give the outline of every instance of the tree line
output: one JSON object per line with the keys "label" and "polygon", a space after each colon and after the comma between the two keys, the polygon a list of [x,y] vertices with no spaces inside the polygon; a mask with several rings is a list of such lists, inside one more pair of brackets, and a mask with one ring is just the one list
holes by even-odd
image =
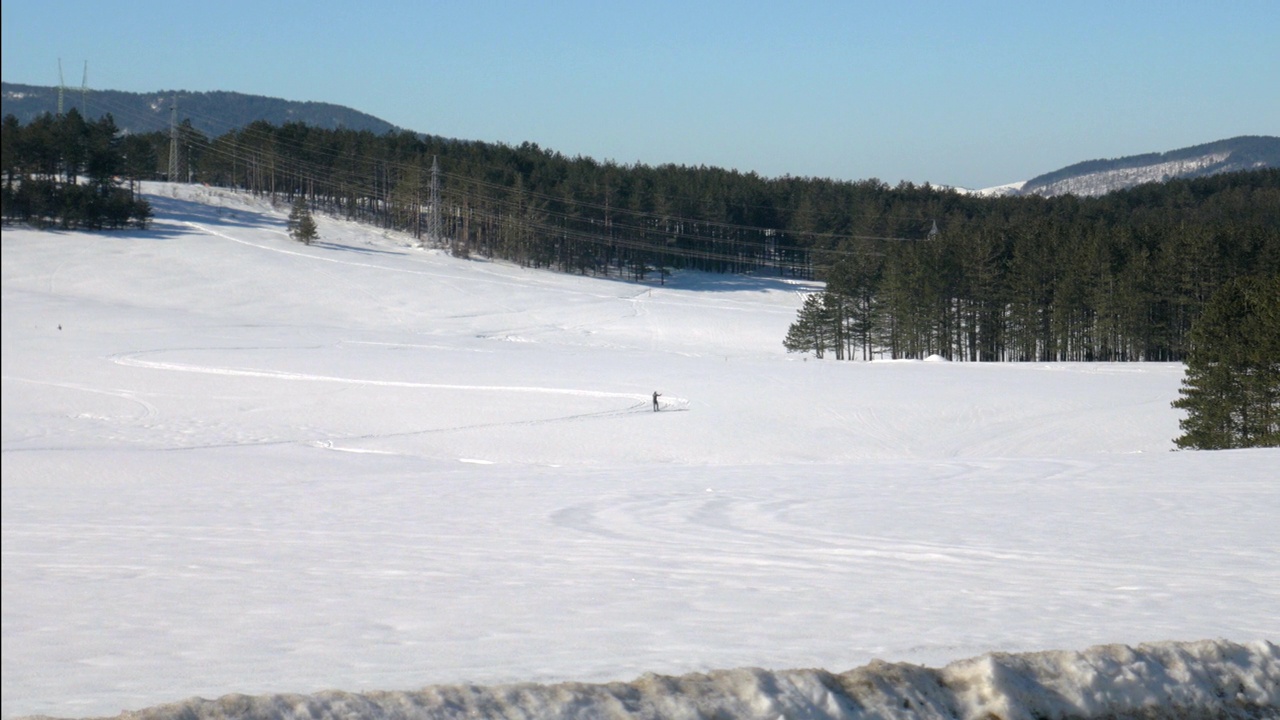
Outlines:
{"label": "tree line", "polygon": [[[187,126],[182,129],[180,173],[200,181],[275,197],[285,204],[302,195],[314,210],[387,228],[409,232],[425,241],[446,245],[456,254],[503,258],[527,266],[590,274],[641,278],[679,268],[727,273],[769,268],[794,274],[811,274],[803,247],[777,233],[778,220],[764,180],[755,175],[707,168],[629,166],[565,156],[528,143],[519,146],[451,140],[398,131],[381,135],[366,131],[318,129],[295,122],[281,126],[258,122],[209,140]],[[441,169],[434,177],[439,189],[439,207],[431,206],[432,163],[438,161]],[[437,216],[440,238],[428,237],[432,212]],[[157,136],[158,154],[168,157],[167,138]]]}
{"label": "tree line", "polygon": [[[128,181],[161,178],[176,167],[176,180],[200,182],[267,196],[286,208],[301,199],[310,210],[406,232],[461,256],[479,255],[568,272],[642,279],[680,269],[720,272],[764,272],[826,281],[826,290],[807,301],[784,341],[788,349],[844,359],[943,357],[968,361],[1184,360],[1190,348],[1190,328],[1215,290],[1236,277],[1280,274],[1280,170],[1268,169],[1146,185],[1097,198],[985,197],[924,185],[793,177],[774,178],[704,166],[623,164],[565,155],[528,143],[515,146],[425,136],[402,131],[385,133],[258,122],[210,139],[185,122],[175,132],[117,136],[119,159],[112,172]],[[47,117],[25,127],[4,119],[6,189],[60,173],[76,163],[31,160],[31,138],[52,138]]]}
{"label": "tree line", "polygon": [[831,244],[832,254],[812,248],[827,290],[806,301],[783,343],[790,350],[849,359],[878,357],[921,358],[932,355],[963,361],[1175,361],[1187,358],[1192,326],[1217,288],[1238,277],[1280,275],[1280,170],[1270,169],[1145,185],[1095,198],[1072,197],[975,199],[946,193],[918,194],[915,201],[932,210],[942,231],[921,243],[892,243],[853,239]]}
{"label": "tree line", "polygon": [[24,222],[40,227],[80,228],[94,230],[122,228],[131,225],[145,227],[151,218],[150,204],[135,194],[135,182],[123,187],[122,173],[134,178],[149,177],[154,173],[155,157],[151,143],[140,138],[120,135],[110,114],[88,123],[73,109],[64,115],[42,115],[24,127],[12,114],[5,117],[1,126],[3,186],[0,190],[0,212],[6,221]]}

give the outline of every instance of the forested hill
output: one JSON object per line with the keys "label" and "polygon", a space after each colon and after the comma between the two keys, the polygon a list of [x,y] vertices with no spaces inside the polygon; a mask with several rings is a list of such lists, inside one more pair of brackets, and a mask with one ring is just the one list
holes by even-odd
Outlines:
{"label": "forested hill", "polygon": [[1086,161],[1035,177],[1022,185],[1016,194],[1048,196],[1071,194],[1079,196],[1096,196],[1150,182],[1161,182],[1176,178],[1200,177],[1226,172],[1280,167],[1280,137],[1262,136],[1242,136],[1172,151],[1129,156],[1115,159]]}
{"label": "forested hill", "polygon": [[[67,87],[63,92],[62,104],[64,112],[75,107],[86,120],[93,121],[110,112],[118,128],[127,133],[142,133],[168,129],[170,122],[172,103],[177,99],[179,119],[189,120],[193,128],[207,135],[217,135],[260,121],[276,124],[299,122],[315,127],[329,129],[344,128],[381,134],[398,129],[394,125],[371,115],[338,105],[319,102],[301,102],[234,92],[190,92],[181,90],[138,93],[109,90],[90,90],[84,93],[78,88]],[[44,113],[57,114],[60,88],[28,85],[5,82],[0,85],[0,116],[12,114],[25,125]]]}

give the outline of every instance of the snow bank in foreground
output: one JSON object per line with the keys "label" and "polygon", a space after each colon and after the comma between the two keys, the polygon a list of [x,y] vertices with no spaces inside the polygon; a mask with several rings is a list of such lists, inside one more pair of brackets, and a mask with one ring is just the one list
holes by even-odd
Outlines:
{"label": "snow bank in foreground", "polygon": [[672,719],[731,718],[747,720],[866,718],[1043,720],[1100,718],[1119,719],[1280,718],[1280,648],[1268,640],[1243,644],[1221,641],[1098,646],[1082,652],[1057,651],[1023,654],[991,654],[952,663],[939,670],[908,664],[879,662],[840,674],[817,670],[768,671],[757,669],[737,669],[673,677],[648,674],[630,683],[479,686],[432,686],[416,692],[374,692],[359,694],[332,691],[309,695],[225,696],[217,700],[194,699],[121,715],[130,719],[194,718],[423,718]]}

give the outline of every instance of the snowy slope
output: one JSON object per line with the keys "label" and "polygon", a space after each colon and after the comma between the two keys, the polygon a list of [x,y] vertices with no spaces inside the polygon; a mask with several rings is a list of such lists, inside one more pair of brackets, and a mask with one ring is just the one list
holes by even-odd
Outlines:
{"label": "snowy slope", "polygon": [[986,197],[1000,197],[1012,195],[1037,195],[1047,197],[1069,194],[1084,197],[1094,197],[1146,183],[1164,182],[1174,179],[1280,167],[1280,137],[1266,136],[1243,136],[1161,153],[1151,153],[1106,160],[1094,160],[1078,163],[1023,181],[967,192]]}
{"label": "snowy slope", "polygon": [[1196,177],[1221,173],[1280,167],[1280,137],[1264,136],[1243,136],[1162,153],[1144,154],[1109,160],[1096,160],[1079,163],[1031,179],[1021,187],[1018,194],[1049,196],[1068,194],[1080,196],[1097,196],[1145,183],[1162,182],[1175,178]]}
{"label": "snowy slope", "polygon": [[1121,167],[1084,173],[1045,183],[1027,183],[1020,190],[1020,194],[1033,194],[1047,197],[1068,194],[1084,197],[1097,197],[1116,190],[1152,182],[1163,182],[1173,178],[1199,175],[1216,167],[1223,167],[1231,156],[1230,152],[1214,152],[1195,157],[1154,163],[1132,167]]}
{"label": "snowy slope", "polygon": [[1001,197],[1013,195],[1019,195],[1026,184],[1026,181],[1015,182],[968,192],[985,197]]}
{"label": "snowy slope", "polygon": [[[6,229],[3,235],[3,714],[102,715],[203,695],[395,690],[464,683],[599,683],[738,667],[853,669],[874,659],[940,665],[994,651],[1072,650],[1110,643],[1226,638],[1273,659],[1280,599],[1279,452],[1172,453],[1181,365],[977,365],[908,362],[832,363],[785,354],[780,342],[807,286],[780,279],[677,275],[664,286],[539,272],[416,249],[409,242],[322,217],[322,242],[305,248],[284,237],[284,212],[218,190],[156,187],[154,230],[100,235]],[[663,412],[649,410],[653,391],[662,392]]]}

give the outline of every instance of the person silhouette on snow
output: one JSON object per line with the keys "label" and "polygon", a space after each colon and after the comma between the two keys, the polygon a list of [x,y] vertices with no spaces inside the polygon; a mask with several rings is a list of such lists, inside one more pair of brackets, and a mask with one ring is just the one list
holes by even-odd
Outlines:
{"label": "person silhouette on snow", "polygon": [[658,399],[661,395],[656,390],[653,394],[653,411],[655,412],[659,411],[659,403]]}

